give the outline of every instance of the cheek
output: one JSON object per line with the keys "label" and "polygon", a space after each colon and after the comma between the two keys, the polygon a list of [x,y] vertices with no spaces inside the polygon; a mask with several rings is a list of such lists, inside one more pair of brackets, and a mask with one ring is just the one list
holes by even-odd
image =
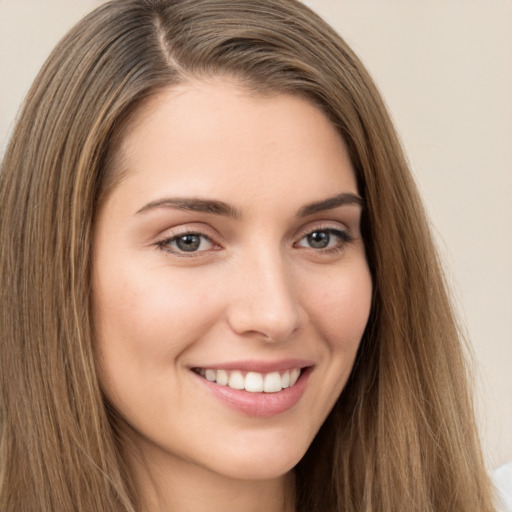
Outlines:
{"label": "cheek", "polygon": [[329,343],[331,350],[336,351],[350,352],[355,355],[368,320],[371,307],[372,295],[372,282],[366,263],[361,262],[356,268],[344,273],[338,278],[332,278],[326,282],[323,293],[318,293],[311,297],[311,313],[316,319],[315,323],[320,330],[322,335]]}
{"label": "cheek", "polygon": [[[94,287],[94,309],[97,347],[103,367],[111,366],[113,370],[136,366],[143,367],[145,363],[160,366],[164,372],[165,365],[173,361],[191,344],[207,331],[218,316],[218,305],[212,295],[200,280],[177,274],[168,272],[165,268],[155,269],[144,272],[139,269],[117,268],[106,269],[95,281],[98,285]],[[126,365],[117,364],[121,358]],[[200,307],[201,314],[197,315]]]}

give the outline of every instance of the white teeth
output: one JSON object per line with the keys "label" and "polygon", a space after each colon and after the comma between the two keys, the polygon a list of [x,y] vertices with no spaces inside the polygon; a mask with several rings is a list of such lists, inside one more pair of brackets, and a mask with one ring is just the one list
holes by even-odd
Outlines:
{"label": "white teeth", "polygon": [[217,379],[216,373],[214,370],[208,369],[205,372],[205,378],[210,381],[216,381]]}
{"label": "white teeth", "polygon": [[[279,392],[282,388],[287,387],[282,384],[284,379],[280,376],[279,372],[271,372],[273,373],[266,374],[264,378],[263,385],[263,391],[268,393]],[[289,372],[285,372],[286,374]]]}
{"label": "white teeth", "polygon": [[257,372],[250,371],[244,375],[240,370],[228,371],[224,370],[202,369],[196,371],[210,382],[215,382],[219,385],[226,386],[239,390],[244,390],[254,393],[275,393],[294,385],[300,376],[301,370],[298,368],[287,370],[281,373],[277,371],[264,374]]}
{"label": "white teeth", "polygon": [[251,392],[263,392],[264,388],[263,383],[263,378],[262,374],[254,372],[247,372],[245,379],[245,390]]}
{"label": "white teeth", "polygon": [[245,385],[245,380],[241,372],[239,371],[233,371],[230,376],[229,379],[228,386],[234,389],[238,389],[239,390],[244,389]]}
{"label": "white teeth", "polygon": [[217,370],[217,378],[216,380],[217,384],[222,385],[227,385],[229,381],[229,376],[227,372],[223,370]]}
{"label": "white teeth", "polygon": [[298,379],[300,375],[300,370],[298,369],[293,369],[290,373],[290,386],[293,386],[296,382]]}

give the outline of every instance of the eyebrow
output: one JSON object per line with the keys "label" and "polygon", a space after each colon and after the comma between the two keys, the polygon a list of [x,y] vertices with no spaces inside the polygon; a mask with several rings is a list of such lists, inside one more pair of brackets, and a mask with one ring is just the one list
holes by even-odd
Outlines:
{"label": "eyebrow", "polygon": [[[242,217],[241,211],[231,205],[219,200],[181,197],[170,197],[153,201],[144,206],[135,213],[141,214],[150,210],[163,208],[167,208],[197,212],[209,213],[238,219]],[[364,200],[359,196],[352,193],[341,193],[320,201],[309,203],[299,209],[297,213],[297,217],[302,218],[323,211],[334,209],[341,206],[350,205],[364,206]]]}
{"label": "eyebrow", "polygon": [[323,200],[307,204],[298,210],[297,216],[302,218],[320,212],[333,209],[347,205],[354,205],[364,207],[364,200],[359,195],[351,193],[341,193]]}
{"label": "eyebrow", "polygon": [[161,208],[168,208],[198,212],[209,213],[235,218],[241,218],[241,212],[234,207],[222,201],[206,199],[181,197],[179,198],[171,198],[173,197],[157,200],[149,203],[135,213],[140,214],[149,210]]}

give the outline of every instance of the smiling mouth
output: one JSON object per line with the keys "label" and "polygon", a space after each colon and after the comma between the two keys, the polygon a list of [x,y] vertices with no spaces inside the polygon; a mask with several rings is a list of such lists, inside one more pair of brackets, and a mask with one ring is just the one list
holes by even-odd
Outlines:
{"label": "smiling mouth", "polygon": [[194,368],[193,371],[207,380],[220,386],[224,386],[238,390],[244,390],[253,393],[276,393],[295,385],[301,374],[302,368],[295,368],[283,371],[277,371],[266,373],[262,373],[251,371],[245,372],[238,370],[208,369],[200,368]]}

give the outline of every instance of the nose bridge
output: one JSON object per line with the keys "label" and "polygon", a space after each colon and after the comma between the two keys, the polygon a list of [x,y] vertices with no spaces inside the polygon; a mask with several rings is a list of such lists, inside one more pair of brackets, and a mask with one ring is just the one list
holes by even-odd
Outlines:
{"label": "nose bridge", "polygon": [[245,334],[249,333],[260,336],[269,341],[279,341],[289,337],[300,325],[300,307],[291,269],[279,247],[270,248],[266,246],[252,250],[249,255],[242,256],[237,265],[235,285],[238,291],[234,295],[230,310],[229,320],[233,330],[240,334]]}

